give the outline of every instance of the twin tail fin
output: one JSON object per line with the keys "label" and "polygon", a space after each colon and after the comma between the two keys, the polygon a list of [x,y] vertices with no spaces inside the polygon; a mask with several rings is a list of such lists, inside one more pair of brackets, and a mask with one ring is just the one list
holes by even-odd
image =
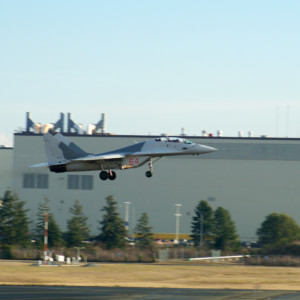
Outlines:
{"label": "twin tail fin", "polygon": [[55,136],[50,133],[47,133],[44,135],[45,149],[48,160],[48,164],[51,165],[64,164],[71,160],[75,159],[89,155],[89,153],[87,153],[80,148],[67,138],[58,132]]}

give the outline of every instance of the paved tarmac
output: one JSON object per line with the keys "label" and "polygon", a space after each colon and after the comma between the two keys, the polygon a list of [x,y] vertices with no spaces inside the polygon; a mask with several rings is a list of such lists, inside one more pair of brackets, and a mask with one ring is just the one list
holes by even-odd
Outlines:
{"label": "paved tarmac", "polygon": [[126,300],[161,300],[169,299],[180,300],[194,300],[198,299],[205,300],[220,300],[241,299],[245,300],[252,299],[260,300],[258,299],[282,299],[295,300],[300,299],[300,291],[278,291],[256,290],[232,290],[228,289],[224,290],[198,289],[174,289],[152,288],[133,288],[111,287],[72,287],[50,286],[0,286],[0,299],[32,299],[36,300],[41,299],[92,299],[115,300],[119,299]]}

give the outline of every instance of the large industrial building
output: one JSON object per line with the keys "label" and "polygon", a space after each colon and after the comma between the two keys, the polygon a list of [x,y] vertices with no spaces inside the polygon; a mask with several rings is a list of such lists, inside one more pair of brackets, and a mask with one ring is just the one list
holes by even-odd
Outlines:
{"label": "large industrial building", "polygon": [[7,147],[3,145],[4,146],[0,146],[0,162],[1,166],[0,171],[0,191],[2,192],[12,186],[12,175],[13,167],[12,169],[13,163],[13,148],[9,147]]}
{"label": "large industrial building", "polygon": [[200,200],[205,200],[215,209],[219,206],[229,210],[241,240],[247,241],[256,239],[256,231],[267,215],[273,212],[283,212],[294,218],[300,225],[300,204],[299,189],[300,167],[300,139],[282,138],[275,138],[192,136],[185,136],[191,141],[217,148],[218,151],[198,156],[163,158],[153,165],[153,178],[145,177],[146,165],[136,169],[117,171],[117,180],[100,181],[98,171],[88,172],[53,173],[46,168],[28,168],[31,165],[47,161],[44,149],[42,130],[53,130],[60,131],[85,151],[92,153],[99,153],[116,149],[155,137],[154,136],[114,135],[105,133],[105,117],[88,132],[82,131],[68,115],[68,129],[63,131],[63,114],[59,122],[51,125],[40,126],[31,121],[28,113],[26,130],[14,134],[14,149],[0,149],[1,170],[1,182],[2,193],[8,184],[7,179],[11,169],[11,188],[18,193],[20,199],[24,200],[29,211],[29,217],[34,220],[36,216],[38,204],[46,197],[50,200],[51,211],[60,226],[65,229],[67,220],[70,216],[69,210],[77,199],[81,203],[93,234],[98,234],[102,214],[101,210],[105,204],[105,198],[111,194],[119,204],[121,217],[125,217],[126,205],[129,210],[129,228],[133,228],[136,221],[143,212],[147,213],[154,233],[176,233],[176,209],[179,209],[179,233],[189,233],[194,210]]}

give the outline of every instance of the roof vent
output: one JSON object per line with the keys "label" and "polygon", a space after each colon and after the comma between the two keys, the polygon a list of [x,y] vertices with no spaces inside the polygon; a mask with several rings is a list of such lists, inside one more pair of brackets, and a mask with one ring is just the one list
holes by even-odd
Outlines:
{"label": "roof vent", "polygon": [[41,123],[36,123],[32,121],[30,117],[30,113],[28,112],[26,112],[26,132],[29,133],[31,128],[32,129],[34,129],[32,130],[36,133],[41,133],[41,129],[42,127]]}
{"label": "roof vent", "polygon": [[87,129],[89,135],[95,134],[99,129],[101,133],[104,134],[106,133],[106,115],[107,114],[103,113],[101,115],[101,120],[96,124],[89,124],[88,127],[88,131]]}
{"label": "roof vent", "polygon": [[85,132],[83,128],[83,125],[79,123],[75,123],[71,118],[71,113],[68,113],[67,115],[68,117],[67,126],[67,130],[68,134],[69,132],[70,134],[73,129],[77,134],[84,134]]}

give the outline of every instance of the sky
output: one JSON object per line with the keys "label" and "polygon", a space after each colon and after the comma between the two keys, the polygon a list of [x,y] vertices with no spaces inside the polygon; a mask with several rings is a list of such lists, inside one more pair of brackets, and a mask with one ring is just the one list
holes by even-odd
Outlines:
{"label": "sky", "polygon": [[82,1],[72,0],[28,0],[2,1],[0,8],[0,145],[13,146],[13,133],[25,129],[25,114],[30,111],[32,121],[44,124],[57,122],[61,113],[71,113],[74,121],[87,127],[91,123],[97,123],[101,118],[101,113],[106,113],[108,132],[118,134],[161,134],[178,135],[184,127],[187,135],[202,135],[203,130],[215,135],[219,129],[226,136],[238,136],[238,131],[243,131],[246,137],[251,130],[255,136],[267,135],[271,137],[300,137],[300,0],[254,0],[214,0],[210,1],[194,0],[181,1],[175,0],[114,0],[110,1],[92,0]]}

